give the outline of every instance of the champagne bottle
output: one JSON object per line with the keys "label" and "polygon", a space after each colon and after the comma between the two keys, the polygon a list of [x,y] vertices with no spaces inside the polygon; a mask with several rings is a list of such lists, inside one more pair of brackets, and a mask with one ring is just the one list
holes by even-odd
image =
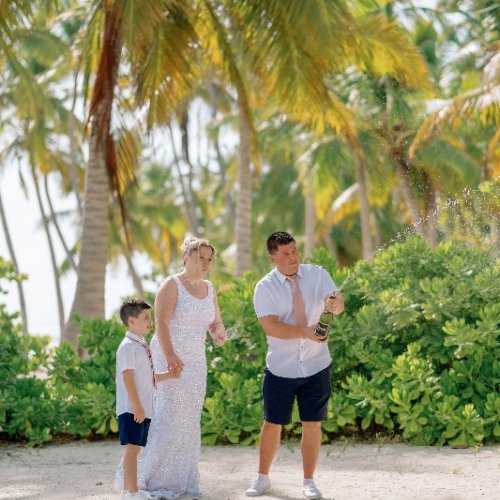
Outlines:
{"label": "champagne bottle", "polygon": [[[330,326],[334,316],[332,312],[328,312],[325,307],[320,317],[319,321],[315,329],[315,335],[318,337],[325,338],[329,335]],[[335,298],[335,293],[329,296],[331,299]]]}

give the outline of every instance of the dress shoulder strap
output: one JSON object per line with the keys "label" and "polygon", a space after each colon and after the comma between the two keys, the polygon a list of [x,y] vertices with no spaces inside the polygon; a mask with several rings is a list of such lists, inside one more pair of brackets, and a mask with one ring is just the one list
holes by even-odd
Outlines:
{"label": "dress shoulder strap", "polygon": [[182,289],[183,288],[182,283],[178,276],[176,275],[171,275],[170,277],[173,279],[176,284],[178,291]]}
{"label": "dress shoulder strap", "polygon": [[211,281],[207,280],[206,281],[208,285],[208,295],[212,296],[212,298],[215,293],[215,288]]}

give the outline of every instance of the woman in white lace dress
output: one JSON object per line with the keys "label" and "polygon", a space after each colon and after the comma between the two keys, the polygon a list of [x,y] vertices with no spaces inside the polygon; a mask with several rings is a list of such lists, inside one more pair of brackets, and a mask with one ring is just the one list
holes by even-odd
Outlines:
{"label": "woman in white lace dress", "polygon": [[[181,247],[184,260],[184,269],[181,273],[166,278],[159,287],[155,302],[156,333],[151,342],[155,371],[181,371],[180,378],[159,383],[157,387],[155,407],[147,444],[139,456],[138,472],[139,488],[159,498],[174,499],[186,496],[197,497],[201,495],[199,484],[199,464],[201,441],[200,420],[206,387],[206,369],[205,344],[207,329],[217,345],[223,345],[226,338],[214,286],[203,278],[211,268],[215,252],[213,246],[206,240],[191,237],[186,239]],[[120,470],[116,481],[120,487]]]}

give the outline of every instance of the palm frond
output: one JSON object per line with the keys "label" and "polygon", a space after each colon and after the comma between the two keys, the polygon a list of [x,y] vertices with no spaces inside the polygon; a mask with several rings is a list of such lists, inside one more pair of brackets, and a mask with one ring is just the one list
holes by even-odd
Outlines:
{"label": "palm frond", "polygon": [[126,129],[122,128],[114,132],[119,136],[116,142],[117,180],[117,189],[120,193],[124,193],[127,186],[135,180],[134,173],[138,164],[142,148],[141,136],[139,130],[135,129]]}
{"label": "palm frond", "polygon": [[60,38],[45,29],[34,27],[24,36],[23,44],[28,53],[30,59],[31,59],[36,63],[48,69],[52,67],[59,58],[68,58],[70,54],[68,47],[62,42]]}
{"label": "palm frond", "polygon": [[485,169],[489,174],[488,178],[495,179],[500,179],[500,126],[494,133],[488,142],[485,158],[484,159]]}
{"label": "palm frond", "polygon": [[[265,93],[287,114],[294,119],[313,126],[320,133],[328,126],[340,131],[352,131],[354,126],[351,112],[330,92],[325,82],[325,76],[333,69],[341,70],[336,58],[332,57],[328,48],[335,44],[336,38],[332,36],[332,18],[343,20],[349,17],[348,12],[343,2],[293,2],[278,2],[269,0],[247,5],[240,13],[233,9],[230,13],[232,19],[240,15],[241,19],[240,25],[246,27],[236,34],[237,46],[249,54],[246,60],[250,73],[254,74],[263,82]],[[304,25],[304,29],[296,28]]]}
{"label": "palm frond", "polygon": [[479,120],[483,126],[489,125],[500,126],[500,42],[491,45],[485,49],[485,53],[492,52],[483,69],[483,83],[478,87],[458,95],[446,101],[443,107],[429,116],[419,129],[408,152],[411,159],[417,150],[432,137],[438,134],[447,127],[454,128],[463,121],[474,118]]}
{"label": "palm frond", "polygon": [[218,16],[218,12],[213,8],[209,0],[204,0],[202,3],[204,12],[200,13],[207,21],[207,25],[214,30],[216,37],[209,37],[209,42],[215,47],[216,42],[216,53],[221,56],[221,66],[224,70],[226,74],[230,76],[230,81],[235,88],[238,94],[238,100],[248,120],[252,143],[253,161],[256,171],[260,171],[260,159],[257,153],[258,149],[257,135],[252,112],[250,105],[249,96],[245,83],[245,79],[237,63],[237,58],[229,40],[232,38],[226,29],[225,24]]}
{"label": "palm frond", "polygon": [[422,55],[396,23],[381,15],[376,15],[357,20],[352,29],[355,48],[352,53],[359,68],[377,76],[390,75],[403,85],[409,88],[429,88],[428,71]]}
{"label": "palm frond", "polygon": [[416,163],[422,167],[435,179],[436,185],[443,186],[447,192],[459,192],[466,186],[476,185],[480,182],[481,176],[481,166],[479,162],[468,153],[464,144],[451,135],[443,134],[439,139],[421,150],[415,160]]}
{"label": "palm frond", "polygon": [[138,50],[142,55],[135,64],[133,71],[137,88],[137,98],[139,105],[147,104],[147,125],[149,129],[154,125],[163,125],[167,123],[178,104],[190,94],[199,75],[195,54],[196,37],[194,28],[188,20],[188,13],[184,11],[175,11],[166,15],[152,38],[147,38],[148,44]]}
{"label": "palm frond", "polygon": [[342,192],[333,202],[322,220],[322,225],[329,227],[336,225],[345,218],[359,212],[359,201],[357,197],[358,184],[354,183]]}
{"label": "palm frond", "polygon": [[483,125],[492,124],[496,126],[500,125],[500,85],[487,84],[481,87],[457,96],[447,101],[445,105],[439,110],[430,115],[417,132],[416,136],[411,145],[409,151],[409,157],[413,158],[419,148],[431,138],[439,133],[444,129],[448,127],[453,128],[465,120],[473,118],[478,118]]}
{"label": "palm frond", "polygon": [[24,27],[28,24],[28,20],[32,7],[32,2],[29,0],[25,0],[13,2],[12,0],[0,0],[0,53],[4,46],[12,44],[13,38],[13,33],[17,30]]}

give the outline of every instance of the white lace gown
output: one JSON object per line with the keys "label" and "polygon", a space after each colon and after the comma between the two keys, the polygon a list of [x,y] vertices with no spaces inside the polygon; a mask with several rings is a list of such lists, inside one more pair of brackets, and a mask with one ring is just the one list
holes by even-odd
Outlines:
{"label": "white lace gown", "polygon": [[[164,498],[169,500],[187,496],[198,497],[202,495],[199,486],[199,462],[201,447],[200,417],[206,390],[206,368],[205,345],[207,327],[215,319],[214,296],[213,285],[208,281],[208,295],[203,299],[198,299],[188,292],[178,278],[174,276],[178,291],[177,301],[169,329],[175,351],[185,365],[180,379],[173,379],[158,383],[154,412],[149,433],[147,445],[139,454],[138,473],[139,489],[144,490],[159,498]],[[160,346],[156,334],[150,343],[156,372],[164,371],[168,368]],[[118,487],[122,482],[123,474],[120,466],[117,476]]]}

